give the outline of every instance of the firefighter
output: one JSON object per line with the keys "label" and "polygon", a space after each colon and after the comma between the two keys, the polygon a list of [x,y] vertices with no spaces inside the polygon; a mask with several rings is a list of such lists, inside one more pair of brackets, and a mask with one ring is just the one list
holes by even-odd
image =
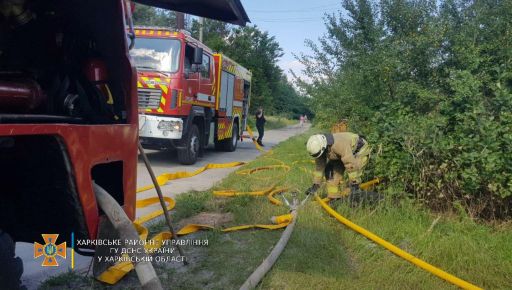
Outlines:
{"label": "firefighter", "polygon": [[258,131],[258,135],[257,142],[259,145],[263,147],[262,139],[264,135],[264,128],[266,121],[263,110],[264,109],[260,107],[257,111],[256,114],[256,127]]}
{"label": "firefighter", "polygon": [[[330,134],[317,134],[310,137],[307,143],[307,151],[315,160],[316,167],[314,173],[314,183],[306,192],[308,195],[316,192],[319,188],[324,174],[326,174],[328,198],[335,199],[341,198],[357,191],[361,182],[361,178],[364,168],[368,162],[371,151],[371,148],[365,138],[359,135],[348,132]],[[343,175],[346,169],[349,179],[349,188],[346,188],[343,179]],[[332,168],[332,172],[326,171],[326,168]],[[338,188],[341,182],[343,189]]]}

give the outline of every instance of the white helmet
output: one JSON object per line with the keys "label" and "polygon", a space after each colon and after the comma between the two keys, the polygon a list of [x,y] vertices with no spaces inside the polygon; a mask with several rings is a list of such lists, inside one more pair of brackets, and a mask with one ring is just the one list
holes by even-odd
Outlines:
{"label": "white helmet", "polygon": [[327,147],[327,139],[325,135],[321,134],[315,134],[310,137],[307,142],[306,147],[307,145],[307,150],[310,155],[315,158],[317,158],[321,156]]}

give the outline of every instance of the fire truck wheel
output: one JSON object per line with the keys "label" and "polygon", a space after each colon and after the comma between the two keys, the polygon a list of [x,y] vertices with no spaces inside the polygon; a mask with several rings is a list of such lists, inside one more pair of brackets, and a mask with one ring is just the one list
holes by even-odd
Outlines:
{"label": "fire truck wheel", "polygon": [[19,257],[15,257],[15,245],[13,241],[10,236],[6,233],[0,230],[0,285],[2,285],[3,289],[21,289],[21,283],[20,279],[23,272],[23,265],[22,261]]}
{"label": "fire truck wheel", "polygon": [[234,122],[232,130],[232,137],[217,141],[216,139],[215,144],[215,149],[219,151],[221,151],[232,152],[236,150],[239,137],[238,124]]}
{"label": "fire truck wheel", "polygon": [[199,132],[197,125],[193,124],[185,140],[185,148],[178,150],[178,158],[180,163],[185,165],[189,165],[194,164],[197,160],[201,144]]}
{"label": "fire truck wheel", "polygon": [[229,139],[225,140],[226,143],[225,146],[226,151],[230,152],[234,152],[236,150],[239,136],[238,135],[238,127],[237,123],[235,123],[233,124],[232,133],[232,137]]}

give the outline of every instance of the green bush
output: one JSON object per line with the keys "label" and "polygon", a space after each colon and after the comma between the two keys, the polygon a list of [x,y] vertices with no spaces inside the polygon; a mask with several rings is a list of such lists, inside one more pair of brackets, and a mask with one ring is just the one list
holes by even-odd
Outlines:
{"label": "green bush", "polygon": [[441,1],[436,6],[436,1],[383,1],[345,0],[342,5],[345,11],[340,17],[328,16],[326,24],[328,33],[321,41],[321,46],[312,45],[313,55],[302,57],[308,82],[298,80],[298,84],[310,98],[317,122],[325,128],[342,118],[349,118],[351,130],[366,135],[375,148],[367,175],[387,177],[400,194],[415,197],[438,209],[462,207],[473,217],[510,217],[512,212],[512,45],[509,38],[512,27],[512,1]]}

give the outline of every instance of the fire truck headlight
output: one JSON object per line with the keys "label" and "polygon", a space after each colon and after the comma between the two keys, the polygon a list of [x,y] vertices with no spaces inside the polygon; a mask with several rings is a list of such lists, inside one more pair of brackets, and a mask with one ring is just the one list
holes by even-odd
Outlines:
{"label": "fire truck headlight", "polygon": [[182,131],[182,123],[178,121],[160,121],[158,124],[157,128],[160,130],[165,131],[178,131],[178,132]]}

